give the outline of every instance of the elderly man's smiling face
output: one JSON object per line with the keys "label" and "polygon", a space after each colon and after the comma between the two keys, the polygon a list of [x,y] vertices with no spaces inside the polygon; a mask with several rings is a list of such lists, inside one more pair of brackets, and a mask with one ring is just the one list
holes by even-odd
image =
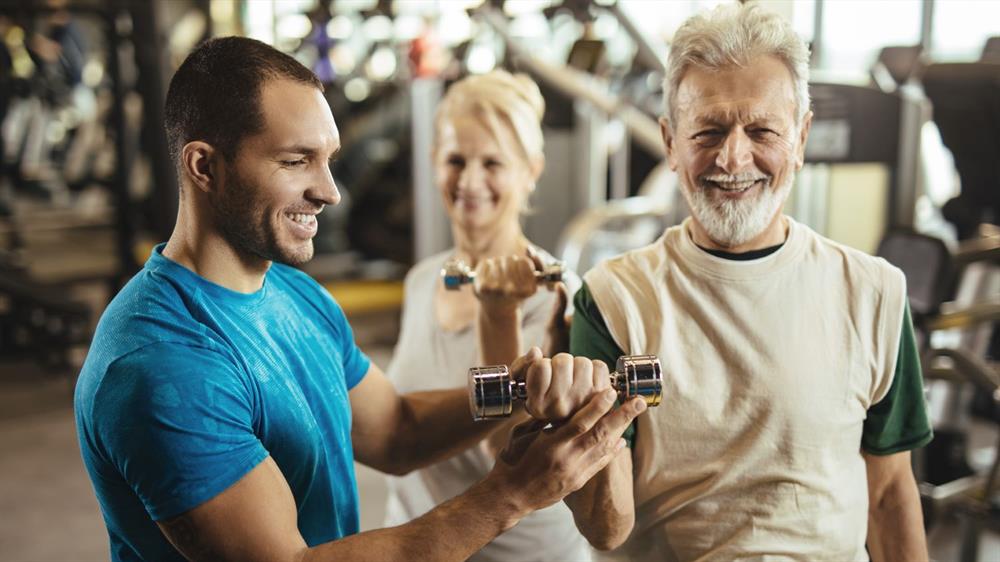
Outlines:
{"label": "elderly man's smiling face", "polygon": [[683,191],[692,211],[696,242],[703,243],[706,237],[717,247],[739,252],[782,242],[781,236],[775,241],[776,232],[783,236],[780,212],[791,188],[795,171],[802,166],[805,142],[811,120],[811,113],[797,123],[794,85],[789,69],[777,58],[766,56],[754,60],[751,65],[714,71],[693,66],[685,72],[675,96],[673,129],[661,122],[669,164],[680,177]]}

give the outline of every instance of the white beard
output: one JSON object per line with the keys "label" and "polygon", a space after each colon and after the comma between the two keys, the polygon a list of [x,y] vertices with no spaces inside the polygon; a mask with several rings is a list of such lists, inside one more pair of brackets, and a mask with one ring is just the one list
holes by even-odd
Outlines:
{"label": "white beard", "polygon": [[752,240],[764,231],[786,200],[792,187],[794,176],[790,174],[784,184],[775,188],[771,186],[769,179],[765,184],[753,187],[759,191],[750,198],[737,200],[712,197],[713,188],[685,186],[688,201],[692,214],[714,242],[725,247],[732,247],[742,245]]}

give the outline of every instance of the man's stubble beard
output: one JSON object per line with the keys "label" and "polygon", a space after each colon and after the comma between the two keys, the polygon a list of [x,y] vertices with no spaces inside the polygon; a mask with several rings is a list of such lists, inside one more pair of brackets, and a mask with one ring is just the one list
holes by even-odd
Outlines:
{"label": "man's stubble beard", "polygon": [[752,198],[743,200],[713,199],[708,187],[684,187],[688,193],[688,202],[693,216],[705,230],[714,243],[727,247],[733,247],[745,244],[762,234],[786,201],[794,182],[794,174],[789,174],[783,185],[773,189],[768,179],[767,184],[752,188],[760,190]]}
{"label": "man's stubble beard", "polygon": [[248,182],[243,181],[234,167],[227,165],[227,182],[223,189],[209,193],[209,200],[214,216],[215,224],[223,238],[239,253],[270,261],[274,261],[294,266],[299,266],[309,261],[313,254],[311,244],[307,251],[299,252],[285,251],[278,242],[275,228],[268,220],[264,205],[260,204],[257,195],[259,190]]}

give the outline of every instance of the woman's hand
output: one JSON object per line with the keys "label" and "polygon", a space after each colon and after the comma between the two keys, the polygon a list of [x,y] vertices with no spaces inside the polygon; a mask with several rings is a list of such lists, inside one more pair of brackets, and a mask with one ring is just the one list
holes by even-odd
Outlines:
{"label": "woman's hand", "polygon": [[474,293],[479,300],[484,312],[489,316],[507,315],[515,313],[521,302],[535,294],[538,288],[538,282],[536,278],[536,265],[530,256],[512,255],[486,259],[479,262],[475,269]]}

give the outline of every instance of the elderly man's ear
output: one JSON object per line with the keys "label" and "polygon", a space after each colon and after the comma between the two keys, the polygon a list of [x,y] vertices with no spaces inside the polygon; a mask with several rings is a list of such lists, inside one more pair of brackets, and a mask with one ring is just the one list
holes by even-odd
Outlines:
{"label": "elderly man's ear", "polygon": [[659,120],[661,135],[663,141],[664,151],[669,166],[671,170],[676,171],[677,163],[676,161],[673,140],[673,133],[671,130],[667,120],[665,117],[660,117]]}
{"label": "elderly man's ear", "polygon": [[803,118],[802,125],[800,129],[800,135],[799,144],[797,148],[797,155],[796,168],[797,170],[801,169],[804,164],[804,154],[806,143],[811,126],[813,115],[813,111],[808,111]]}
{"label": "elderly man's ear", "polygon": [[202,141],[193,141],[188,143],[182,148],[181,161],[183,171],[189,183],[196,189],[206,193],[212,191],[216,185],[216,166],[220,155],[213,146]]}

